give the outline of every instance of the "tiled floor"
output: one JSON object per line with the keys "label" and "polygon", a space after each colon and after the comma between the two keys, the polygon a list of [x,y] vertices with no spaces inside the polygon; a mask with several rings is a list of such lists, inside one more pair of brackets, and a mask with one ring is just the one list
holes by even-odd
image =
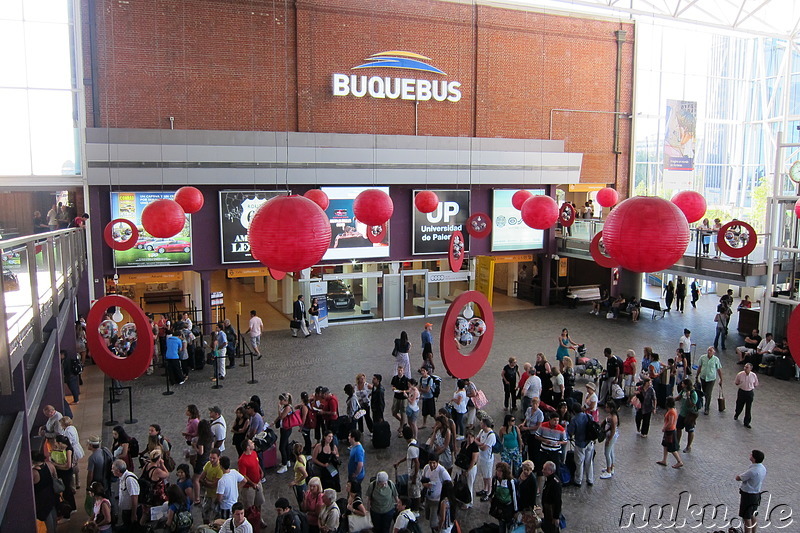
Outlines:
{"label": "tiled floor", "polygon": [[[749,450],[759,448],[766,452],[768,475],[764,488],[770,493],[773,522],[783,512],[800,504],[800,490],[793,450],[797,443],[797,429],[793,421],[800,384],[764,376],[756,396],[752,431],[732,419],[735,397],[733,378],[739,367],[733,364],[739,336],[732,332],[722,358],[728,409],[722,414],[714,407],[709,416],[700,416],[693,453],[683,455],[686,467],[679,471],[655,465],[661,457],[660,435],[661,413],[655,416],[649,439],[637,438],[631,413],[627,408],[621,415],[621,435],[617,444],[617,474],[612,480],[596,480],[594,487],[564,489],[564,502],[569,531],[591,533],[619,531],[625,505],[678,505],[690,494],[693,503],[727,506],[728,519],[733,518],[739,505],[735,475],[747,469]],[[196,403],[205,416],[207,407],[220,404],[229,420],[236,406],[256,393],[263,399],[268,420],[277,413],[277,394],[287,390],[297,399],[300,392],[322,384],[331,387],[343,403],[343,388],[358,372],[392,374],[392,341],[402,329],[408,329],[412,344],[412,365],[420,362],[419,332],[422,326],[420,320],[332,326],[320,336],[293,339],[286,330],[266,333],[262,341],[265,358],[255,364],[257,384],[249,385],[250,368],[237,367],[230,371],[222,389],[212,389],[210,368],[194,373],[174,396],[163,397],[164,379],[159,373],[133,381],[135,424],[126,428],[142,441],[151,422],[161,423],[165,434],[177,443],[185,422],[183,414],[186,404]],[[639,357],[645,345],[662,354],[673,354],[684,327],[691,329],[700,354],[713,340],[715,295],[702,296],[697,310],[689,308],[684,315],[673,311],[662,320],[651,320],[646,310],[638,323],[589,315],[587,306],[574,310],[552,307],[498,313],[493,349],[486,364],[474,380],[491,401],[486,410],[498,421],[503,414],[499,371],[510,354],[522,361],[533,361],[540,350],[553,360],[561,327],[569,327],[573,340],[586,344],[591,356],[600,358],[606,345],[621,355],[631,347]],[[404,456],[404,445],[397,438],[389,450],[373,450],[367,439],[367,473],[371,476],[381,469],[391,470],[391,463]],[[82,438],[101,429],[95,392],[86,392],[76,415]],[[266,485],[268,497],[264,518],[271,528],[275,514],[271,504],[279,495],[291,498],[288,475],[278,475],[268,472]],[[459,517],[465,531],[489,520],[487,504],[481,504]],[[683,527],[639,527],[644,531],[689,531],[691,521]],[[605,462],[600,448],[595,465],[597,473]],[[436,339],[440,336],[441,319],[433,320]],[[716,527],[691,529],[705,532],[722,528],[718,517]],[[102,426],[105,442],[110,443],[109,428]],[[91,386],[96,378],[89,369],[86,376]],[[783,531],[799,531],[800,527],[793,523]],[[445,379],[445,392],[452,388],[452,381]],[[766,514],[767,496],[761,511]],[[420,432],[426,439],[430,429]],[[445,374],[439,362],[438,373]]]}

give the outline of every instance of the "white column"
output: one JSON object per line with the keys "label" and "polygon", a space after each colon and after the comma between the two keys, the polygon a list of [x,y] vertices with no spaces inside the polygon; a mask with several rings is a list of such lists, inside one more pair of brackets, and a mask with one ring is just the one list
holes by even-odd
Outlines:
{"label": "white column", "polygon": [[292,314],[293,310],[293,303],[297,296],[293,294],[293,278],[287,275],[280,281],[282,292],[282,312],[286,314]]}
{"label": "white column", "polygon": [[272,277],[268,277],[266,282],[267,288],[267,302],[277,302],[279,298],[279,292],[278,288],[280,283]]}

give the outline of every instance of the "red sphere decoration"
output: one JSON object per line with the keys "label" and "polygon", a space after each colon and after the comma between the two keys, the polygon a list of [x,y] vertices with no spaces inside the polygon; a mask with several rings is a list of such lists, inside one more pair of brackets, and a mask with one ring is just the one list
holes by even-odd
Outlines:
{"label": "red sphere decoration", "polygon": [[795,204],[794,210],[797,217],[800,218],[800,198]]}
{"label": "red sphere decoration", "polygon": [[618,193],[615,189],[606,187],[607,188],[602,189],[597,193],[596,197],[598,204],[604,207],[611,207],[617,204],[619,197]]}
{"label": "red sphere decoration", "polygon": [[204,196],[200,190],[191,186],[180,187],[175,194],[174,199],[183,209],[185,213],[190,214],[198,212],[204,206]]}
{"label": "red sphere decoration", "polygon": [[295,272],[311,267],[322,259],[331,242],[331,225],[323,210],[313,201],[301,195],[274,197],[261,206],[253,218],[248,231],[248,238],[253,256],[272,271]]}
{"label": "red sphere decoration", "polygon": [[796,364],[800,365],[800,306],[797,306],[792,312],[787,327],[786,336],[790,352]]}
{"label": "red sphere decoration", "polygon": [[311,189],[304,194],[305,197],[315,202],[323,211],[327,209],[329,205],[329,198],[327,194],[320,189]]}
{"label": "red sphere decoration", "polygon": [[526,200],[522,207],[521,216],[526,225],[535,229],[547,229],[555,224],[559,216],[559,208],[555,200],[549,196],[543,195],[535,195]]}
{"label": "red sphere decoration", "polygon": [[707,204],[705,199],[700,193],[693,191],[682,191],[673,196],[671,201],[683,212],[687,219],[688,223],[693,223],[698,221],[705,215],[707,208]]}
{"label": "red sphere decoration", "polygon": [[685,254],[690,236],[688,222],[682,211],[672,202],[656,197],[639,197],[628,198],[619,204],[608,216],[603,228],[603,242],[607,253],[617,261],[621,267],[634,272],[658,272],[675,264]]}
{"label": "red sphere decoration", "polygon": [[184,227],[186,220],[185,214],[183,209],[176,201],[167,199],[159,199],[147,205],[143,210],[141,216],[142,225],[147,233],[154,237],[161,238],[169,238],[180,232]]}
{"label": "red sphere decoration", "polygon": [[522,207],[527,200],[533,196],[532,192],[525,190],[518,190],[513,194],[512,199],[512,204],[514,208],[518,210],[522,210]]}
{"label": "red sphere decoration", "polygon": [[428,190],[419,192],[414,198],[415,208],[422,213],[431,213],[437,209],[439,202],[438,197],[435,192]]}
{"label": "red sphere decoration", "polygon": [[389,220],[393,213],[393,203],[389,195],[380,189],[368,189],[361,192],[354,200],[353,207],[355,218],[360,221],[369,226],[378,226],[383,224]]}

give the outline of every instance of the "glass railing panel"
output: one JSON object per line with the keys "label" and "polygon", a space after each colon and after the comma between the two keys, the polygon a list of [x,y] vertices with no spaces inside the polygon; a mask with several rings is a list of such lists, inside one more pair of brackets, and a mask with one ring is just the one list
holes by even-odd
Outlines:
{"label": "glass railing panel", "polygon": [[26,248],[22,246],[14,248],[2,250],[2,262],[3,284],[6,318],[6,325],[9,341],[17,338],[27,324],[33,319],[32,294],[31,280],[28,267],[29,259]]}

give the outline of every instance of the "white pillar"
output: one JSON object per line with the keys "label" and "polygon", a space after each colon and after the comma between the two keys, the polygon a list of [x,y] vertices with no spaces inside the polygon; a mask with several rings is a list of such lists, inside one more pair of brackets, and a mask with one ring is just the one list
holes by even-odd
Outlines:
{"label": "white pillar", "polygon": [[279,298],[279,292],[278,288],[280,283],[272,277],[267,277],[267,302],[277,302]]}
{"label": "white pillar", "polygon": [[287,275],[280,281],[282,292],[282,312],[286,314],[292,314],[293,310],[293,303],[297,296],[293,294],[293,278]]}

